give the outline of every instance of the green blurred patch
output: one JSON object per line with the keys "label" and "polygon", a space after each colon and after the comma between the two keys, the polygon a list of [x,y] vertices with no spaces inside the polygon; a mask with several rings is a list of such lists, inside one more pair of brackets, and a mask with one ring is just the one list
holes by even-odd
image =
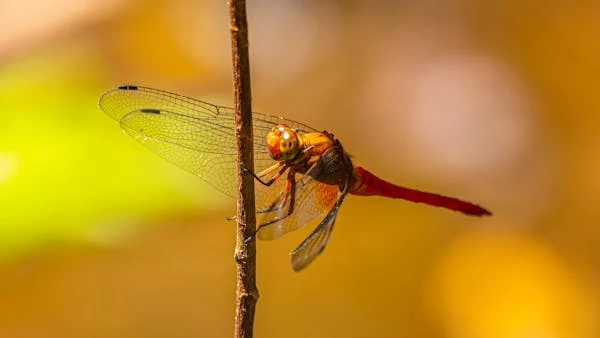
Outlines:
{"label": "green blurred patch", "polygon": [[162,214],[190,213],[202,206],[211,208],[228,203],[233,210],[233,203],[197,178],[164,161],[119,131],[119,126],[98,108],[97,101],[102,92],[110,87],[101,84],[102,72],[106,67],[89,56],[89,51],[81,50],[49,51],[40,56],[17,60],[0,68],[0,231],[0,260],[6,259],[40,244],[51,242],[112,242],[129,233],[137,226],[145,224],[150,218]]}

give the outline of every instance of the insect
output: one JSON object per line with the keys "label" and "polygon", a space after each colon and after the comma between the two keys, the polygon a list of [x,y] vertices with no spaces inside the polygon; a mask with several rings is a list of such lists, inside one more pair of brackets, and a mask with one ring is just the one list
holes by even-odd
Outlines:
{"label": "insect", "polygon": [[[275,239],[316,219],[320,221],[309,235],[291,252],[293,269],[299,271],[312,262],[324,249],[330,237],[339,209],[347,194],[366,196],[375,195],[406,200],[445,208],[474,216],[492,215],[489,211],[478,205],[455,198],[403,187],[384,181],[362,167],[354,166],[350,157],[332,133],[315,129],[305,124],[277,116],[253,112],[254,159],[257,172],[253,174],[258,182],[255,189],[258,225],[256,234],[259,239]],[[233,109],[219,106],[165,91],[132,85],[123,85],[103,93],[99,101],[100,108],[119,123],[125,132],[165,159],[198,176],[217,189],[235,199],[237,180],[236,148]]]}

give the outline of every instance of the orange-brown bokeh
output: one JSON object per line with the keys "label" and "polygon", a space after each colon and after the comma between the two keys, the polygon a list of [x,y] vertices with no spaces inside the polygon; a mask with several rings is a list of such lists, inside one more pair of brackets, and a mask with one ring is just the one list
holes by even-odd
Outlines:
{"label": "orange-brown bokeh", "polygon": [[[600,222],[600,161],[596,155],[600,142],[600,104],[595,83],[600,76],[600,2],[528,1],[485,2],[470,0],[414,2],[372,1],[248,2],[254,110],[279,114],[334,133],[352,155],[354,162],[395,183],[464,198],[493,210],[493,217],[479,219],[402,201],[350,196],[344,202],[327,250],[301,274],[291,271],[288,254],[311,229],[304,229],[258,247],[258,286],[261,293],[255,323],[257,337],[595,337],[599,335]],[[0,337],[226,337],[232,335],[234,285],[234,224],[224,218],[234,214],[234,203],[197,178],[158,158],[119,131],[119,126],[96,107],[102,91],[126,82],[169,90],[226,106],[231,104],[231,63],[226,3],[217,1],[159,0],[102,1],[85,5],[69,0],[27,2],[8,1],[0,5],[0,319]]]}

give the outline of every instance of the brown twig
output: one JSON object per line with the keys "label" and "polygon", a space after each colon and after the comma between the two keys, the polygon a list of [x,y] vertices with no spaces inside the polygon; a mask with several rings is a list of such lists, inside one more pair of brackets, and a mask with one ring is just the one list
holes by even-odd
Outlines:
{"label": "brown twig", "polygon": [[[237,145],[238,181],[237,222],[237,231],[235,255],[237,266],[236,308],[234,337],[239,338],[253,337],[253,325],[256,303],[259,296],[255,281],[256,259],[256,242],[253,235],[256,227],[254,185],[254,179],[251,174],[254,170],[250,74],[248,43],[248,30],[246,16],[245,0],[229,0],[230,25],[233,71],[235,122]],[[245,238],[252,237],[251,241],[245,242]],[[242,164],[248,171],[241,170]]]}

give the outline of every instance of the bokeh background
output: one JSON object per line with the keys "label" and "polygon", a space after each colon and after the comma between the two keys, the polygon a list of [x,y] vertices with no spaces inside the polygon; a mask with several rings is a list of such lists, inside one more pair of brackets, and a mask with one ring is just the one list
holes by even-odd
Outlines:
{"label": "bokeh background", "polygon": [[[598,337],[600,260],[600,157],[598,80],[600,76],[600,1],[488,1],[466,0],[398,1],[258,1],[248,2],[254,110],[283,115],[335,133],[357,162],[392,182],[473,200],[491,209],[495,216],[479,220],[440,209],[380,198],[347,197],[326,251],[301,274],[291,271],[288,254],[311,229],[300,230],[276,241],[258,243],[258,285],[260,293],[254,332],[261,337]],[[71,0],[2,0],[0,10],[0,337],[230,337],[233,330],[234,298],[234,223],[224,219],[235,213],[235,203],[189,173],[167,163],[119,131],[119,126],[97,108],[100,93],[118,84],[135,83],[177,92],[221,104],[231,104],[231,69],[226,1],[160,0],[109,0],[90,2]]]}

